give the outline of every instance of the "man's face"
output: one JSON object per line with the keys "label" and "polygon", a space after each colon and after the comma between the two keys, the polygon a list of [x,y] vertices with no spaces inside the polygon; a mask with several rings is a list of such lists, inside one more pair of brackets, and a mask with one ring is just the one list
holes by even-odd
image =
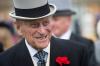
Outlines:
{"label": "man's face", "polygon": [[15,25],[17,25],[17,29],[21,32],[22,36],[25,37],[29,44],[36,49],[42,49],[47,47],[50,41],[51,35],[52,34],[51,31],[52,29],[49,18],[44,18],[40,19],[31,21],[27,20],[29,21],[21,21],[16,23],[20,23]]}
{"label": "man's face", "polygon": [[71,24],[71,16],[55,16],[54,18],[53,16],[53,21],[52,21],[54,25],[53,32],[55,36],[59,37],[67,31]]}

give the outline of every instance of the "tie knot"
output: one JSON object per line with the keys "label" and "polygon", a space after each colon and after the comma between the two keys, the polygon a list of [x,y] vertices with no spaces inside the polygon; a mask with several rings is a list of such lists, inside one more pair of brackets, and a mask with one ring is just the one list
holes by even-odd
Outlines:
{"label": "tie knot", "polygon": [[48,53],[42,50],[43,51],[39,51],[33,56],[35,57],[40,60],[38,61],[40,62],[46,62],[47,57]]}

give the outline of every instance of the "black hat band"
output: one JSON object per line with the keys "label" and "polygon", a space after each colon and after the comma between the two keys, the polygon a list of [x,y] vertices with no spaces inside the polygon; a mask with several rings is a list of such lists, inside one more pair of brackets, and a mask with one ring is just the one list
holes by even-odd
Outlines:
{"label": "black hat band", "polygon": [[53,15],[56,16],[69,16],[77,14],[73,11],[69,10],[60,10],[56,11],[57,12]]}
{"label": "black hat band", "polygon": [[[45,5],[37,8],[29,9],[23,9],[15,8],[15,12],[16,16],[27,17],[33,18],[43,16],[49,13],[50,11],[49,5],[47,4]],[[26,3],[26,5],[27,5],[27,4]]]}

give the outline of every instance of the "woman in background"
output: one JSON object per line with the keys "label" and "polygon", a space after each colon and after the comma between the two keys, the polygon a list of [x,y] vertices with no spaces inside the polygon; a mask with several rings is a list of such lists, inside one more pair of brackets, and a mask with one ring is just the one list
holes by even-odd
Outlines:
{"label": "woman in background", "polygon": [[12,33],[12,28],[9,24],[4,21],[1,21],[0,24],[0,42],[2,46],[3,44],[3,49],[5,50],[13,46],[13,42],[12,37],[13,36]]}

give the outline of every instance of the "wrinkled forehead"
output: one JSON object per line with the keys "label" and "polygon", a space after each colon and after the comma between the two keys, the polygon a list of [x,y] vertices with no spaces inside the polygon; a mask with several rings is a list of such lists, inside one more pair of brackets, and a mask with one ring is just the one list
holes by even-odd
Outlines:
{"label": "wrinkled forehead", "polygon": [[49,16],[50,17],[41,18],[41,19],[29,20],[17,20],[16,19],[17,23],[22,23],[26,24],[30,23],[28,24],[35,23],[40,23],[48,21],[50,21],[51,17]]}

